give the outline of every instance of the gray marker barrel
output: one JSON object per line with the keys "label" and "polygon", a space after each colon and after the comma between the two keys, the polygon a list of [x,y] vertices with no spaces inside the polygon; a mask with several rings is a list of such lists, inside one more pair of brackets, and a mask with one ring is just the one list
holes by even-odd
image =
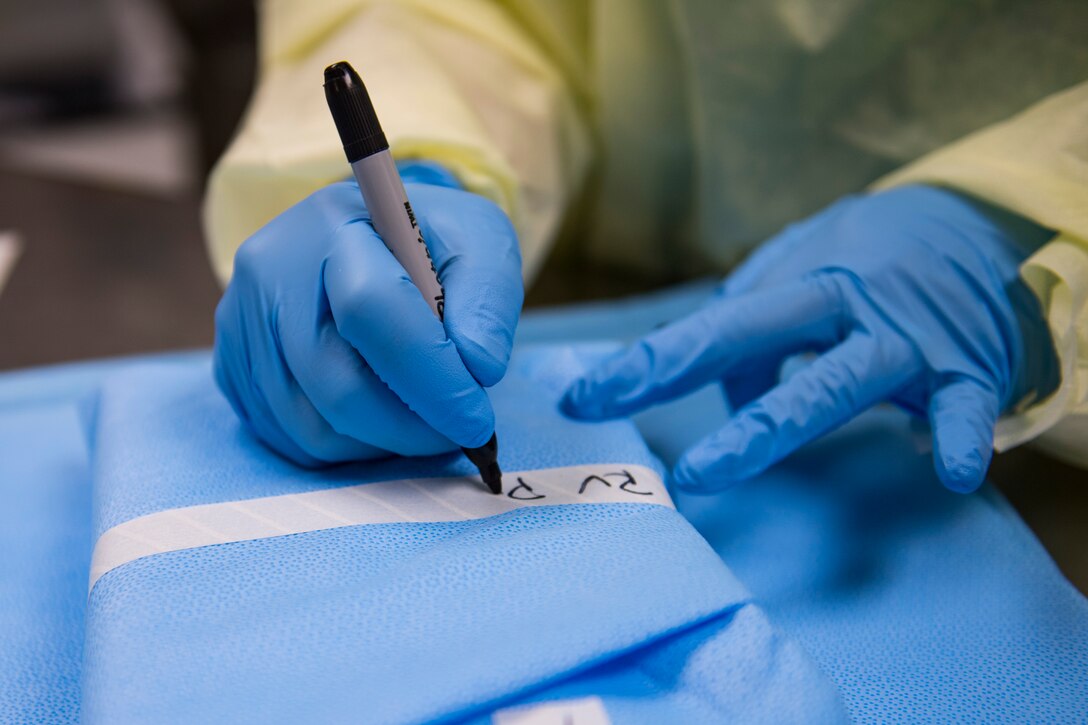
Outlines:
{"label": "gray marker barrel", "polygon": [[439,319],[444,317],[444,294],[426,243],[421,233],[379,122],[364,85],[355,70],[345,61],[325,68],[325,95],[346,154],[377,232]]}
{"label": "gray marker barrel", "polygon": [[375,229],[440,320],[444,317],[444,291],[440,283],[430,254],[406,195],[404,187],[390,152],[386,149],[361,158],[350,164],[370,213]]}

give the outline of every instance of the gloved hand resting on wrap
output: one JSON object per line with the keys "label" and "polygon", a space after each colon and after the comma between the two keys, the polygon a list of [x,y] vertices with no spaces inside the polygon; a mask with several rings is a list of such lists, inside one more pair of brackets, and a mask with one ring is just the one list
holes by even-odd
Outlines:
{"label": "gloved hand resting on wrap", "polygon": [[[945,190],[917,185],[843,200],[769,240],[726,281],[718,297],[693,315],[651,333],[626,350],[606,360],[570,388],[562,404],[570,415],[590,419],[627,415],[720,379],[737,413],[720,429],[685,452],[673,473],[678,487],[710,493],[755,475],[809,441],[832,430],[878,402],[888,399],[919,415],[928,416],[933,434],[933,457],[940,480],[952,490],[966,492],[981,485],[992,456],[995,423],[1000,413],[1032,391],[1043,397],[1056,385],[1058,374],[1053,345],[1033,294],[1019,281],[1018,268],[1026,254],[1054,234],[1023,219]],[[785,359],[808,351],[820,355],[790,378],[778,383],[778,371]]]}
{"label": "gloved hand resting on wrap", "polygon": [[490,201],[457,188],[452,176],[432,164],[412,163],[400,167],[408,194],[445,291],[445,324],[440,322],[373,229],[355,181],[332,184],[285,211],[249,238],[236,254],[233,277],[217,309],[214,365],[217,382],[238,414],[261,440],[295,462],[309,466],[390,455],[427,455],[485,444],[494,431],[494,414],[484,388],[496,384],[505,373],[523,298],[520,254],[515,232],[506,215]]}

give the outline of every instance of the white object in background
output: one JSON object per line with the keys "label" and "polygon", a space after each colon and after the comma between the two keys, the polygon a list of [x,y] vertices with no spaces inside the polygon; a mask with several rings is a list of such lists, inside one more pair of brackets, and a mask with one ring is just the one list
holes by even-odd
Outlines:
{"label": "white object in background", "polygon": [[21,241],[19,237],[15,232],[9,231],[0,231],[0,291],[1,293],[21,251]]}
{"label": "white object in background", "polygon": [[601,699],[596,696],[577,699],[547,702],[505,709],[492,713],[492,725],[611,725],[611,721]]}
{"label": "white object in background", "polygon": [[75,123],[6,131],[0,139],[0,158],[6,169],[32,173],[53,178],[171,199],[191,193],[196,186],[199,177],[194,160],[196,140],[191,124],[180,112],[165,110]]}

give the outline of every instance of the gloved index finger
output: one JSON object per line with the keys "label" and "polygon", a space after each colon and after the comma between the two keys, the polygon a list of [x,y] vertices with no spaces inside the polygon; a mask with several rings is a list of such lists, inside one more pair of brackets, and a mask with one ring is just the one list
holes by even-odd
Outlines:
{"label": "gloved index finger", "polygon": [[523,289],[520,251],[513,226],[502,210],[488,200],[468,192],[414,185],[408,190],[419,215],[421,229],[434,259],[445,293],[445,327],[470,372],[482,385],[489,386],[499,381],[505,373],[523,300]]}
{"label": "gloved index finger", "polygon": [[652,404],[686,394],[750,360],[764,359],[832,345],[842,335],[843,301],[833,279],[826,275],[817,275],[802,281],[737,297],[719,298],[682,320],[655,331],[597,367],[570,388],[563,401],[564,410],[574,416],[588,418],[612,417],[631,414]]}
{"label": "gloved index finger", "polygon": [[494,414],[486,394],[466,368],[454,345],[447,337],[442,324],[433,313],[402,267],[387,249],[369,224],[356,221],[337,230],[333,251],[325,262],[323,279],[333,318],[338,331],[362,356],[378,376],[410,408],[432,427],[460,446],[476,447],[485,444],[494,431]]}
{"label": "gloved index finger", "polygon": [[951,490],[966,493],[977,489],[983,481],[993,455],[994,430],[1000,410],[1000,401],[995,391],[989,389],[978,381],[969,379],[954,379],[936,391],[930,399],[929,411],[934,443],[933,454],[936,471],[943,484]]}

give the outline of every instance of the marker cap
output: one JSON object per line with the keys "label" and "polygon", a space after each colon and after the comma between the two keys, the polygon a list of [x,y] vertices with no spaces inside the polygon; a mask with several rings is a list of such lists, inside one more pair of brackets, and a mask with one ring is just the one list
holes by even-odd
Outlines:
{"label": "marker cap", "polygon": [[372,103],[364,85],[354,68],[347,61],[340,61],[327,67],[324,72],[324,87],[327,102],[340,137],[349,163],[353,162],[389,148]]}

